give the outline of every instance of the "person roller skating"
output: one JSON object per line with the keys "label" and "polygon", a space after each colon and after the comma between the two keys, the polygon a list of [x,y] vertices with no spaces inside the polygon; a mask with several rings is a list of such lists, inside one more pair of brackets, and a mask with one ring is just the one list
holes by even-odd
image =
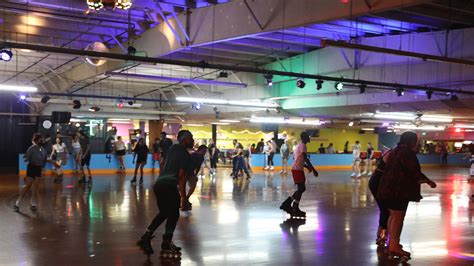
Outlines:
{"label": "person roller skating", "polygon": [[193,135],[187,130],[181,130],[177,136],[179,143],[170,147],[162,168],[153,188],[159,210],[159,212],[148,227],[146,231],[136,243],[142,249],[145,254],[149,256],[154,253],[153,249],[151,245],[151,241],[154,237],[153,233],[166,219],[165,231],[162,242],[160,255],[167,257],[180,258],[181,254],[181,248],[175,245],[172,241],[173,234],[177,224],[180,214],[180,203],[187,204],[186,191],[186,173],[189,166],[190,156],[187,149],[191,149],[194,145]]}
{"label": "person roller skating", "polygon": [[307,151],[306,144],[310,142],[310,138],[307,132],[302,132],[300,136],[301,141],[298,145],[294,151],[294,159],[292,167],[292,173],[293,179],[296,185],[297,185],[297,189],[292,196],[287,198],[281,205],[280,208],[290,214],[291,218],[300,218],[305,219],[306,213],[299,209],[299,203],[301,199],[302,195],[306,189],[305,183],[306,181],[304,170],[305,167],[313,173],[316,178],[318,173],[311,163],[307,155]]}
{"label": "person roller skating", "polygon": [[198,179],[198,173],[199,173],[206,153],[208,148],[204,144],[198,147],[197,151],[191,154],[190,165],[186,174],[187,180],[188,186],[189,184],[188,192],[186,196],[186,202],[183,202],[181,206],[182,211],[188,211],[192,210],[192,205],[189,200],[195,189]]}

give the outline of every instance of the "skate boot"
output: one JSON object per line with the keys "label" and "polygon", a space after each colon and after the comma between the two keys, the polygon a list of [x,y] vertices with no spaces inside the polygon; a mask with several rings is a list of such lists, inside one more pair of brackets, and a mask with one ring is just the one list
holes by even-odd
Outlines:
{"label": "skate boot", "polygon": [[32,212],[36,212],[37,210],[37,206],[33,205],[32,206],[31,204],[30,209]]}
{"label": "skate boot", "polygon": [[13,208],[13,211],[16,212],[20,212],[20,207],[19,206],[15,204]]}
{"label": "skate boot", "polygon": [[294,200],[290,197],[289,197],[281,204],[280,209],[283,210],[289,214],[291,214],[292,209],[291,205],[293,201]]}
{"label": "skate boot", "polygon": [[163,235],[163,241],[161,245],[161,249],[160,256],[164,258],[169,258],[180,259],[181,257],[181,247],[176,246],[172,241],[171,239],[172,237],[167,235]]}
{"label": "skate boot", "polygon": [[192,203],[188,202],[190,203],[183,205],[182,210],[183,211],[191,211],[192,209]]}
{"label": "skate boot", "polygon": [[82,179],[79,179],[78,183],[86,183],[86,176],[84,175],[80,178]]}
{"label": "skate boot", "polygon": [[398,247],[394,249],[388,251],[388,259],[391,260],[400,260],[401,262],[405,262],[411,259],[411,253],[406,251],[401,248],[403,247],[402,245],[398,245]]}
{"label": "skate boot", "polygon": [[376,241],[376,245],[380,247],[385,247],[387,240],[387,236],[386,229],[379,229],[377,235]]}
{"label": "skate boot", "polygon": [[63,180],[63,174],[60,174],[58,177],[58,183],[61,183]]}
{"label": "skate boot", "polygon": [[300,210],[298,205],[294,205],[290,214],[291,218],[302,219],[306,219],[306,212],[304,212]]}
{"label": "skate boot", "polygon": [[140,185],[144,184],[143,183],[143,177],[140,177],[139,182]]}
{"label": "skate boot", "polygon": [[153,254],[154,253],[153,249],[151,245],[151,238],[152,240],[155,236],[148,232],[146,232],[136,243],[144,253],[145,255],[149,256]]}
{"label": "skate boot", "polygon": [[130,180],[131,185],[135,185],[137,181],[135,176],[131,181]]}

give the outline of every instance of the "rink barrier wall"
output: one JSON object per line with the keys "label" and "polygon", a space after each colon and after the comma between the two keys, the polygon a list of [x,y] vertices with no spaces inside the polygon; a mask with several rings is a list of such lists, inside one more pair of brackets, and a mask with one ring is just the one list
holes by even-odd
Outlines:
{"label": "rink barrier wall", "polygon": [[[310,154],[310,159],[313,165],[320,170],[350,170],[353,158],[352,154]],[[116,173],[118,168],[118,161],[115,155],[112,155],[110,161],[107,159],[105,154],[92,154],[91,163],[90,167],[94,174],[103,174]],[[432,166],[440,166],[441,156],[434,154],[419,154],[418,158],[423,167]],[[448,166],[460,166],[469,167],[469,161],[464,154],[450,154],[448,157]],[[262,154],[253,154],[251,158],[251,165],[254,170],[262,170],[265,166],[264,161],[265,156]],[[132,172],[135,166],[133,163],[133,155],[127,154],[125,157],[125,165],[128,173]],[[23,159],[23,154],[19,154],[19,171],[20,175],[26,175],[26,164]],[[73,160],[69,157],[68,164],[63,167],[65,174],[73,173],[74,168]],[[147,163],[144,168],[144,172],[149,173],[152,171],[152,154],[149,154]],[[277,154],[274,156],[275,170],[281,170],[281,156]],[[52,171],[52,165],[47,164],[45,168],[45,174],[50,174]],[[292,158],[290,158],[289,164],[291,167]],[[230,166],[230,161],[228,161],[226,165]],[[158,171],[158,165],[156,162],[155,165]]]}

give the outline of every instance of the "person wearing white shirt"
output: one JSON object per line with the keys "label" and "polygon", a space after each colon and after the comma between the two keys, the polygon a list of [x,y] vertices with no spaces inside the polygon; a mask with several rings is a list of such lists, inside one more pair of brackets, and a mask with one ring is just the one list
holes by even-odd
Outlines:
{"label": "person wearing white shirt", "polygon": [[361,146],[358,140],[357,140],[353,146],[352,144],[352,151],[353,157],[352,168],[353,172],[351,176],[352,177],[360,178],[361,176],[360,163],[361,159],[360,158],[361,150]]}
{"label": "person wearing white shirt", "polygon": [[51,158],[56,161],[55,171],[56,171],[57,176],[54,180],[54,183],[59,182],[61,182],[63,177],[64,172],[63,169],[63,165],[66,165],[68,160],[67,155],[68,154],[66,145],[62,142],[61,138],[56,138],[56,144],[53,145],[52,149]]}

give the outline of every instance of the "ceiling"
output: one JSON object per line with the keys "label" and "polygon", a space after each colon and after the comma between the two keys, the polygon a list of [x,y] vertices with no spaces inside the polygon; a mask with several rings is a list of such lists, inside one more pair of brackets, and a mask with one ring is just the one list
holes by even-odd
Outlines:
{"label": "ceiling", "polygon": [[[259,67],[321,49],[321,39],[344,40],[433,32],[474,28],[474,2],[462,0],[437,0],[414,6],[388,10],[337,20],[291,28],[285,28],[259,34],[246,35],[230,40],[213,42],[197,46],[193,46],[162,56],[166,58],[187,61],[216,63],[230,65]],[[124,50],[146,31],[184,12],[199,8],[206,8],[231,1],[211,0],[169,0],[161,1],[151,0],[135,1],[130,12],[118,10],[87,11],[85,0],[36,0],[32,1],[16,0],[9,0],[0,2],[0,33],[2,38],[10,41],[80,49],[84,49],[93,42],[103,42],[110,49],[119,47]],[[72,83],[67,93],[110,95],[120,97],[143,97],[173,101],[174,97],[190,95],[206,97],[220,97],[232,89],[215,86],[203,86],[192,84],[110,76],[99,73],[95,77]],[[59,92],[54,83],[48,84],[48,80],[56,78],[68,80],[62,73],[85,62],[83,57],[43,53],[33,51],[15,50],[15,59],[10,62],[0,61],[0,83],[19,82],[34,84],[46,84],[41,90],[52,92]],[[131,64],[115,71],[122,73],[202,79],[244,83],[250,86],[256,83],[256,79],[250,80],[248,75],[230,72],[227,78],[219,78],[219,70],[163,65]],[[390,107],[410,111],[417,109],[444,112],[458,112],[464,116],[469,115],[474,102],[469,98],[454,105],[440,101],[433,103],[395,103]],[[363,104],[337,108],[288,110],[285,114],[300,116],[333,116],[345,120],[350,119],[352,114],[368,109],[373,109],[373,105]],[[166,109],[176,111],[190,111],[190,104],[167,103],[163,106],[153,103],[146,107]],[[245,114],[249,116],[256,111],[239,112],[231,108],[222,116],[233,117]],[[214,119],[212,110],[208,110],[207,115],[190,114],[191,119]]]}

